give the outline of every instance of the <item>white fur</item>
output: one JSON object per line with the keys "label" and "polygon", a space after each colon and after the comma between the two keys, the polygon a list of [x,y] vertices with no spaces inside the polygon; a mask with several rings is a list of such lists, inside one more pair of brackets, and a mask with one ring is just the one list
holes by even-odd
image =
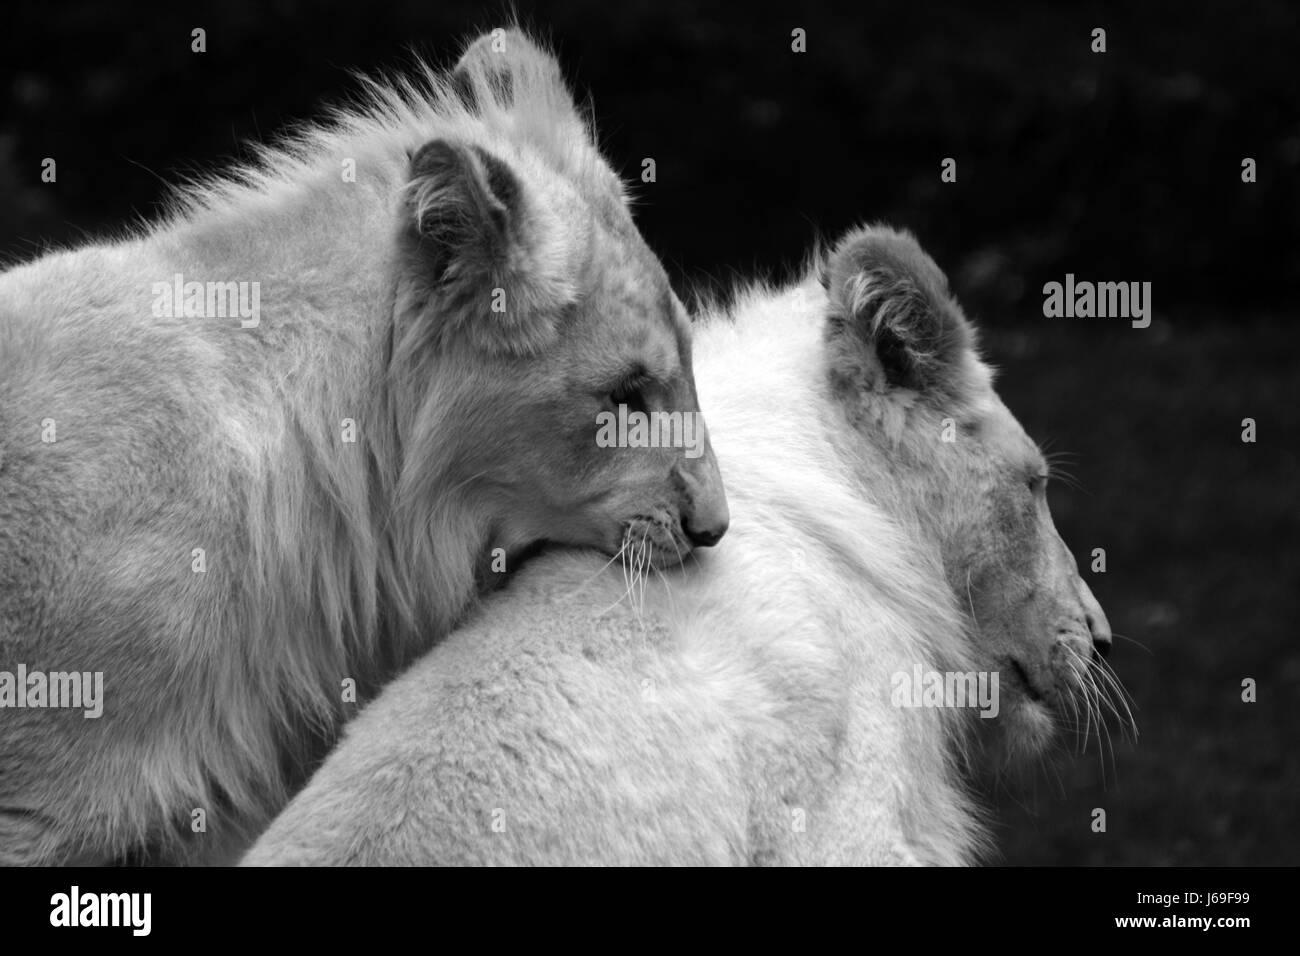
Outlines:
{"label": "white fur", "polygon": [[343,742],[246,857],[248,864],[691,863],[963,864],[975,859],[985,835],[958,775],[965,721],[949,709],[904,709],[890,705],[890,675],[911,669],[968,670],[962,620],[936,551],[923,545],[914,525],[888,513],[893,498],[887,464],[874,460],[827,383],[826,294],[812,278],[786,290],[753,289],[740,295],[732,320],[714,315],[696,333],[697,382],[733,511],[731,529],[721,544],[679,570],[636,583],[590,554],[552,554],[539,559],[468,623],[389,686],[348,728]]}

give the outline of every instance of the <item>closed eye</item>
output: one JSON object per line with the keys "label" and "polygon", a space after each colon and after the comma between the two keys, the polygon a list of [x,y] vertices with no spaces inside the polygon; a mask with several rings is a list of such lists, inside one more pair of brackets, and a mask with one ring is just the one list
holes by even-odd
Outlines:
{"label": "closed eye", "polygon": [[627,405],[629,412],[636,411],[644,413],[648,411],[644,390],[651,382],[651,378],[644,368],[638,367],[627,374],[616,384],[610,389],[608,397],[613,406]]}
{"label": "closed eye", "polygon": [[1028,487],[1036,495],[1041,493],[1045,493],[1049,475],[1046,472],[1038,474],[1030,475],[1027,480]]}

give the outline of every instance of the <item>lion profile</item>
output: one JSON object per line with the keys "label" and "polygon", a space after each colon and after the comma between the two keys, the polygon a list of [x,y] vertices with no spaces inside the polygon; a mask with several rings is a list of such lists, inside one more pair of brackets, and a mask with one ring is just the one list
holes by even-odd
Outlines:
{"label": "lion profile", "polygon": [[[687,316],[631,220],[625,196],[551,57],[514,29],[472,43],[453,73],[369,86],[368,103],[263,154],[261,164],[186,189],[163,223],[136,236],[46,256],[0,274],[0,674],[71,670],[102,675],[106,707],[98,720],[68,710],[0,703],[0,861],[14,863],[190,858],[272,814],[357,701],[447,630],[520,557],[546,541],[618,552],[628,540],[653,542],[664,566],[722,535],[728,512],[712,450],[598,448],[596,417],[621,405],[697,414]],[[203,284],[258,310],[245,320],[203,313]],[[185,302],[166,301],[173,278]]]}
{"label": "lion profile", "polygon": [[707,315],[695,334],[698,381],[720,462],[727,474],[733,522],[725,542],[677,570],[629,579],[578,553],[544,555],[380,695],[348,728],[338,748],[245,857],[245,864],[965,864],[981,859],[990,845],[978,805],[963,783],[979,719],[969,707],[904,707],[892,692],[911,673],[1000,675],[997,728],[1015,747],[1036,748],[1085,701],[1093,707],[1107,683],[1100,656],[1110,644],[1109,626],[1054,528],[1044,494],[1045,462],[995,392],[967,321],[938,268],[909,235],[878,227],[853,231],[792,288],[742,291],[728,315]]}

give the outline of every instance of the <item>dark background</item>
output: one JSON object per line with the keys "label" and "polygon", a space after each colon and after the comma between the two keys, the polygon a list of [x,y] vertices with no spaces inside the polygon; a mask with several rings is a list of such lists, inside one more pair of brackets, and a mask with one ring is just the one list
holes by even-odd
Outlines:
{"label": "dark background", "polygon": [[[555,44],[571,81],[592,94],[603,142],[616,167],[638,182],[642,157],[656,158],[658,183],[638,186],[638,223],[684,292],[761,275],[789,276],[818,234],[832,239],[859,220],[885,220],[912,229],[948,273],[1001,373],[1000,392],[1033,436],[1070,455],[1080,491],[1058,483],[1050,494],[1059,529],[1086,569],[1093,547],[1107,549],[1107,573],[1085,574],[1121,636],[1111,660],[1136,700],[1140,740],[1058,757],[1027,777],[991,787],[1005,860],[1012,863],[1295,865],[1300,825],[1298,590],[1297,303],[1300,298],[1300,31],[1297,5],[1281,0],[1116,4],[758,2],[729,7],[658,0],[571,0],[559,5],[517,5],[520,16]],[[8,4],[0,14],[0,258],[9,263],[155,215],[167,183],[212,168],[356,91],[348,71],[401,67],[411,50],[449,64],[467,35],[501,24],[507,8],[433,0],[403,4],[228,0],[208,7],[165,2]],[[1084,280],[1153,282],[1154,323],[1139,331],[1122,319],[1044,319],[1041,286],[1069,272]],[[58,184],[39,183],[43,157],[57,158]],[[958,183],[940,183],[940,160],[958,159]],[[208,53],[190,53],[190,29],[206,28]],[[1259,703],[1240,702],[1242,678],[1258,680]],[[1090,52],[1090,30],[1106,28],[1108,53]],[[1258,421],[1258,443],[1240,442],[1242,418]],[[1091,808],[1107,809],[1107,833],[1091,833]],[[1241,159],[1257,160],[1257,183],[1241,183]],[[807,53],[790,52],[793,28],[807,30]]]}

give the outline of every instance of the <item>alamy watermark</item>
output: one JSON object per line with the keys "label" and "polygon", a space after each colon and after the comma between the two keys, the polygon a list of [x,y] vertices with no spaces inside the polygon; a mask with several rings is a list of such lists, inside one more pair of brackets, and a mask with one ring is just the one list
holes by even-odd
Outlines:
{"label": "alamy watermark", "polygon": [[979,708],[981,718],[995,718],[999,712],[999,675],[997,671],[944,672],[923,670],[920,664],[916,664],[911,672],[899,671],[891,676],[891,704],[896,707],[928,707]]}
{"label": "alamy watermark", "polygon": [[46,672],[37,670],[29,671],[25,664],[18,664],[15,672],[0,671],[0,708],[62,708],[83,709],[83,717],[95,719],[103,714],[103,672],[58,671]]}
{"label": "alamy watermark", "polygon": [[151,931],[151,892],[81,892],[79,885],[72,885],[68,893],[56,893],[50,897],[51,910],[49,921],[52,927],[119,927],[130,928],[134,936],[148,936]]}
{"label": "alamy watermark", "polygon": [[1116,317],[1129,318],[1133,328],[1147,328],[1151,321],[1151,282],[1106,282],[1076,281],[1073,273],[1067,273],[1064,283],[1052,281],[1043,286],[1043,315],[1050,318],[1057,317],[1103,318]]}
{"label": "alamy watermark", "polygon": [[704,452],[705,430],[702,414],[698,412],[630,411],[625,404],[619,404],[617,413],[604,411],[597,414],[596,421],[598,428],[596,443],[598,447],[666,448],[671,447],[684,448],[686,457],[692,459],[700,457]]}
{"label": "alamy watermark", "polygon": [[247,329],[257,327],[260,322],[260,283],[256,281],[210,281],[206,282],[186,281],[181,273],[175,273],[172,282],[154,282],[150,290],[154,298],[152,309],[153,316],[163,318],[239,318],[241,327]]}

